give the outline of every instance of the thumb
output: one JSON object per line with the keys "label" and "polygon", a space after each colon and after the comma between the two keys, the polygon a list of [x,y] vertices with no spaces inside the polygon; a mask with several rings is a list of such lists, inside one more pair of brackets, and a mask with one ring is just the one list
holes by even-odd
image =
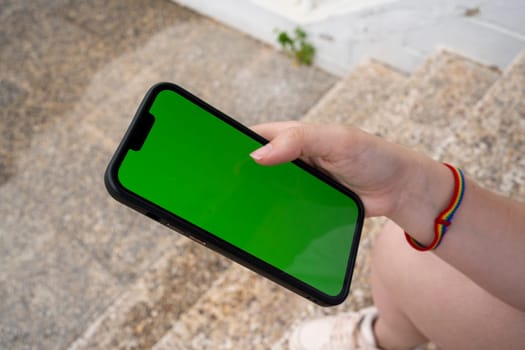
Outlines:
{"label": "thumb", "polygon": [[321,142],[323,132],[311,125],[307,124],[300,125],[284,129],[278,133],[270,142],[251,153],[250,156],[258,163],[264,165],[272,165],[295,160],[301,157],[323,157],[329,153],[328,142]]}

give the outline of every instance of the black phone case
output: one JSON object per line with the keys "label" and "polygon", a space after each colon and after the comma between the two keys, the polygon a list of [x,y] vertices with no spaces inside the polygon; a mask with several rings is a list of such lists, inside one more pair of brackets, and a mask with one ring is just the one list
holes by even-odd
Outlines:
{"label": "black phone case", "polygon": [[327,295],[280,270],[232,245],[225,241],[183,219],[178,216],[127,190],[119,183],[117,175],[120,166],[127,151],[132,145],[134,133],[139,125],[142,115],[149,112],[150,108],[158,93],[164,90],[172,90],[208,111],[237,129],[263,144],[267,143],[268,141],[248,128],[177,85],[164,82],[155,85],[149,89],[139,107],[126,133],[107,167],[104,178],[106,188],[112,197],[118,201],[205,246],[260,274],[294,292],[322,306],[332,306],[342,303],[348,295],[364,218],[364,207],[359,197],[347,188],[322,172],[299,160],[295,160],[293,163],[325,182],[331,185],[354,199],[359,209],[358,217],[344,283],[341,293],[336,296]]}

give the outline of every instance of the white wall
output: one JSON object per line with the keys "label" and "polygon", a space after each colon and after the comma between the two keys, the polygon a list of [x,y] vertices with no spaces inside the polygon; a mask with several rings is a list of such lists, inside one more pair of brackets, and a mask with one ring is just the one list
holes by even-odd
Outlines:
{"label": "white wall", "polygon": [[389,2],[395,1],[393,0],[250,0],[261,7],[277,13],[291,20],[296,23],[303,25],[309,23],[321,21],[332,16],[372,7]]}
{"label": "white wall", "polygon": [[[276,6],[274,0],[173,0],[254,36],[272,45],[276,45],[275,28],[291,30],[299,24],[306,30],[317,49],[317,65],[336,74],[343,74],[367,57],[376,58],[399,69],[410,72],[420,65],[427,56],[438,48],[447,48],[487,64],[505,68],[521,50],[525,49],[525,0],[376,0],[372,1],[358,0],[338,0],[341,6],[335,7],[321,0],[302,12],[296,7]],[[299,3],[305,0],[286,0]]]}

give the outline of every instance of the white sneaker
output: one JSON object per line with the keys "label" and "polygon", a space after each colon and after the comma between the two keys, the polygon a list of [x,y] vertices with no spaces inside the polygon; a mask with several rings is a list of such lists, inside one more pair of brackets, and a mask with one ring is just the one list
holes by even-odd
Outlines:
{"label": "white sneaker", "polygon": [[373,324],[378,314],[376,307],[369,307],[356,312],[352,312],[323,318],[307,322],[299,326],[293,333],[290,338],[289,346],[290,350],[380,350],[378,349],[373,331]]}

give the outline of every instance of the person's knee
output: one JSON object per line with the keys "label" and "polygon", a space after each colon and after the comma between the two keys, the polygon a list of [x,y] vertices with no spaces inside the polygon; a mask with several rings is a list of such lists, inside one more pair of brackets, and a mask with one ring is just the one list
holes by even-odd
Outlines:
{"label": "person's knee", "polygon": [[425,269],[433,267],[439,259],[432,254],[427,254],[416,251],[407,244],[403,230],[393,222],[388,221],[374,243],[372,251],[372,271],[395,300],[404,299],[413,297],[414,290],[418,288],[424,288],[426,279],[425,274]]}
{"label": "person's knee", "polygon": [[384,226],[380,234],[379,234],[374,242],[372,250],[372,270],[386,286],[390,286],[392,284],[387,282],[391,279],[397,279],[401,273],[402,275],[401,262],[407,258],[402,254],[406,253],[406,247],[403,247],[402,236],[403,232],[401,228],[391,221],[388,221]]}

